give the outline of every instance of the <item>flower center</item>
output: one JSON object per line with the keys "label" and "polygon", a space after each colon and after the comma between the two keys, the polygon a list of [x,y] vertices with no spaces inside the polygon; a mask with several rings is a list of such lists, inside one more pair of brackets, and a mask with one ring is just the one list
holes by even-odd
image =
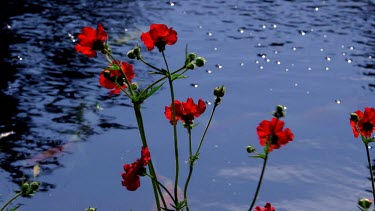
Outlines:
{"label": "flower center", "polygon": [[93,44],[92,48],[97,51],[102,51],[104,49],[104,45],[102,41],[100,40],[95,40]]}
{"label": "flower center", "polygon": [[362,124],[364,125],[362,126],[364,131],[372,131],[374,127],[373,124],[370,123],[370,122],[366,122]]}
{"label": "flower center", "polygon": [[274,134],[272,135],[271,136],[271,144],[276,145],[278,145],[278,137]]}

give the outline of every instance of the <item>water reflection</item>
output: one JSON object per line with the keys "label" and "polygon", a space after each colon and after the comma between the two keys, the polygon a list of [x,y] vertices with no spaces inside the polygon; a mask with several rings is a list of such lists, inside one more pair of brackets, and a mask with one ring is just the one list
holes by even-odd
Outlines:
{"label": "water reflection", "polygon": [[[129,130],[136,129],[133,123],[122,121],[118,114],[107,111],[119,105],[123,109],[130,108],[130,102],[123,96],[111,97],[97,85],[98,71],[104,66],[100,59],[88,59],[76,53],[73,47],[80,29],[84,26],[95,26],[98,21],[103,22],[110,35],[111,47],[121,58],[138,40],[139,33],[148,27],[149,22],[167,22],[181,30],[181,46],[189,43],[208,60],[207,67],[202,73],[206,78],[193,76],[191,81],[186,81],[186,86],[192,87],[195,93],[201,92],[218,81],[229,84],[230,90],[226,106],[236,107],[238,112],[228,108],[223,119],[231,119],[237,126],[242,120],[248,124],[253,120],[242,113],[238,114],[239,110],[266,112],[264,104],[249,108],[248,101],[261,99],[270,104],[283,102],[291,104],[291,113],[299,111],[307,116],[291,118],[304,122],[332,112],[341,112],[345,113],[352,96],[358,94],[352,90],[357,84],[349,86],[350,82],[359,82],[366,91],[374,89],[375,25],[375,5],[370,1],[276,1],[272,0],[262,1],[249,0],[245,1],[165,1],[161,4],[157,1],[79,1],[67,0],[55,2],[40,0],[34,1],[0,2],[1,25],[0,38],[1,55],[0,100],[0,110],[0,134],[13,133],[0,139],[0,168],[9,173],[13,182],[18,182],[23,177],[32,177],[31,170],[35,164],[39,163],[45,176],[61,167],[60,157],[72,152],[77,144],[103,132],[113,133],[114,129]],[[243,185],[254,178],[238,178],[238,172],[242,175],[254,175],[257,169],[234,166],[217,170],[222,167],[217,164],[215,178],[204,178],[214,195],[200,194],[210,199],[203,206],[199,201],[199,191],[194,205],[202,210],[207,207],[224,210],[246,210]],[[309,188],[311,183],[322,184],[328,182],[314,176],[320,163],[308,163],[310,169],[297,165],[279,164],[283,167],[267,178],[281,178],[291,181],[293,177],[301,177],[301,187]],[[333,209],[333,204],[329,203],[327,197],[310,196],[316,202],[308,206],[308,200],[299,198],[297,191],[295,195],[283,201],[282,197],[276,196],[277,206],[285,210],[295,210],[287,204],[304,204],[311,208],[319,201]],[[338,172],[324,171],[325,177],[338,177],[343,174],[351,174],[355,177],[360,176],[347,169]],[[345,89],[348,85],[348,94],[333,96],[326,94],[330,89]],[[225,134],[217,138],[215,146],[227,145],[226,140],[234,140]],[[146,69],[139,69],[136,76],[146,82],[150,80]],[[319,106],[308,113],[295,107],[309,107],[310,103]],[[217,192],[218,181],[222,183],[231,194]],[[45,190],[54,186],[53,182],[43,182]],[[227,132],[235,131],[232,126],[221,123],[225,129],[232,128]],[[347,195],[354,190],[340,186]],[[247,157],[236,153],[232,160]],[[217,196],[224,202],[217,204],[213,198]],[[237,145],[246,146],[248,137],[239,137],[247,140]],[[240,186],[230,181],[234,178],[239,179]],[[326,86],[339,81],[340,87]],[[226,150],[214,149],[224,155]],[[328,191],[327,196],[333,197],[333,192]],[[206,152],[217,159],[217,154]],[[203,175],[212,175],[214,170]],[[233,134],[237,136],[243,134],[238,132]],[[361,183],[360,188],[368,187]]]}

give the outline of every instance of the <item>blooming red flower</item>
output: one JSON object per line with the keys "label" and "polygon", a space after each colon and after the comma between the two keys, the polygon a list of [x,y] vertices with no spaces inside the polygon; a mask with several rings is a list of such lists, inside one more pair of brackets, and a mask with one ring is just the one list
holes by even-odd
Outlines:
{"label": "blooming red flower", "polygon": [[[124,76],[123,72],[125,72],[127,78],[130,84],[131,81],[135,76],[134,70],[132,65],[125,62],[115,61],[114,60],[110,66],[106,69],[103,70],[100,74],[99,81],[100,85],[108,89],[111,89],[110,94],[119,94],[121,89],[117,86],[115,82],[116,82],[121,85],[124,90],[127,87],[124,83]],[[120,63],[121,65],[121,70],[119,67]]]}
{"label": "blooming red flower", "polygon": [[256,211],[275,211],[276,210],[273,206],[272,207],[270,203],[265,203],[267,204],[263,207],[265,208],[260,208],[262,207],[258,206],[253,210]]}
{"label": "blooming red flower", "polygon": [[91,58],[96,57],[97,55],[96,51],[103,51],[104,49],[104,43],[108,36],[103,27],[101,23],[100,24],[99,22],[96,30],[90,27],[85,27],[82,29],[82,33],[78,35],[79,43],[75,45],[76,52],[80,52],[85,55]]}
{"label": "blooming red flower", "polygon": [[271,121],[265,120],[262,121],[257,127],[257,131],[258,137],[260,141],[260,145],[265,146],[270,140],[269,147],[269,151],[270,153],[273,149],[277,149],[291,141],[294,137],[294,135],[288,127],[284,131],[283,129],[284,125],[283,121],[273,117]]}
{"label": "blooming red flower", "polygon": [[131,191],[134,191],[140,187],[140,175],[141,177],[144,171],[145,171],[144,166],[146,166],[150,160],[150,153],[148,148],[146,147],[142,147],[141,154],[141,158],[137,159],[136,161],[130,164],[125,164],[123,168],[124,168],[125,172],[122,172],[121,175],[123,179],[121,184]]}
{"label": "blooming red flower", "polygon": [[144,43],[148,49],[150,51],[154,49],[154,46],[158,47],[158,48],[160,52],[164,50],[166,44],[171,45],[175,44],[177,41],[177,33],[173,28],[169,28],[164,24],[152,24],[149,31],[141,34],[141,39]]}
{"label": "blooming red flower", "polygon": [[[350,120],[350,124],[351,124],[354,136],[356,139],[358,136],[360,132],[361,134],[361,135],[367,138],[370,138],[375,129],[375,109],[373,108],[366,107],[364,113],[362,111],[358,110],[355,112],[353,113],[357,114],[358,117],[357,122],[351,119]],[[358,124],[358,129],[357,127]],[[359,132],[358,130],[359,128]]]}
{"label": "blooming red flower", "polygon": [[[206,109],[206,105],[201,98],[200,100],[199,98],[198,104],[199,105],[195,104],[192,98],[188,98],[186,102],[181,102],[177,100],[174,101],[176,114],[175,115],[176,123],[178,120],[182,120],[185,124],[190,125],[193,121],[195,117],[199,117],[205,110]],[[170,120],[171,124],[173,124],[172,109],[172,105],[170,106],[165,106],[165,115],[168,120]]]}

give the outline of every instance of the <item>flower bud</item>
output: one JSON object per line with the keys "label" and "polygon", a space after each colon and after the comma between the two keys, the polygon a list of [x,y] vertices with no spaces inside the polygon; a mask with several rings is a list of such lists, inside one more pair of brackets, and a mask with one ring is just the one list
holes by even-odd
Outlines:
{"label": "flower bud", "polygon": [[214,90],[214,95],[217,97],[223,97],[226,91],[226,88],[223,86],[219,87],[216,87]]}
{"label": "flower bud", "polygon": [[36,191],[39,189],[40,183],[39,183],[35,181],[31,183],[30,186],[31,191],[35,192]]}
{"label": "flower bud", "polygon": [[280,118],[285,117],[284,108],[282,105],[278,105],[276,108],[276,110],[273,114],[273,116],[277,117],[275,118]]}
{"label": "flower bud", "polygon": [[21,191],[24,195],[25,194],[28,192],[30,185],[28,182],[24,182],[26,183],[22,183],[21,187]]}
{"label": "flower bud", "polygon": [[192,62],[192,60],[195,60],[196,56],[194,53],[190,53],[188,56]]}
{"label": "flower bud", "polygon": [[139,86],[138,83],[134,82],[131,83],[131,87],[133,90],[137,90]]}
{"label": "flower bud", "polygon": [[136,53],[135,55],[134,49],[129,51],[128,52],[127,54],[128,58],[133,59],[137,58],[136,57]]}
{"label": "flower bud", "polygon": [[372,203],[372,200],[370,200],[366,198],[361,198],[363,199],[359,199],[358,204],[361,208],[366,209],[366,210],[370,208]]}
{"label": "flower bud", "polygon": [[186,67],[186,69],[190,70],[194,70],[195,69],[195,65],[193,63],[189,63]]}
{"label": "flower bud", "polygon": [[96,211],[98,209],[94,208],[86,208],[85,211]]}
{"label": "flower bud", "polygon": [[203,57],[197,57],[195,60],[195,62],[196,66],[200,67],[204,66],[204,65],[206,61]]}
{"label": "flower bud", "polygon": [[357,114],[355,113],[351,113],[350,116],[350,120],[356,122],[358,122],[359,119]]}
{"label": "flower bud", "polygon": [[255,148],[250,145],[246,147],[246,150],[248,153],[252,153],[256,152]]}
{"label": "flower bud", "polygon": [[135,55],[138,60],[141,58],[140,49],[141,48],[137,45],[133,50],[133,51]]}

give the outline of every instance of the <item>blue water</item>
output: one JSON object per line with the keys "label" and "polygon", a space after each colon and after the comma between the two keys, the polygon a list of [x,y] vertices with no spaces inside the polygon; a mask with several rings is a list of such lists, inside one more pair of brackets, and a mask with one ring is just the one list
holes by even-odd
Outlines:
{"label": "blue water", "polygon": [[[184,49],[187,43],[189,50],[207,59],[205,67],[188,72],[189,78],[176,83],[177,99],[184,100],[189,97],[213,102],[212,89],[220,84],[228,88],[223,103],[218,108],[195,169],[189,192],[191,210],[247,210],[255,190],[262,164],[261,160],[250,159],[244,148],[250,144],[260,150],[255,128],[264,119],[270,119],[275,105],[281,104],[287,107],[286,125],[296,134],[293,142],[271,153],[257,204],[262,205],[269,201],[279,210],[355,210],[358,198],[371,197],[364,147],[360,140],[354,139],[349,124],[349,113],[367,106],[374,106],[375,24],[375,5],[373,1],[288,1],[284,0],[254,1],[156,1],[64,1],[54,2],[40,0],[15,3],[1,2],[1,14],[2,66],[0,81],[0,133],[13,132],[10,136],[0,139],[1,203],[14,194],[23,176],[33,181],[32,168],[38,161],[42,171],[36,179],[42,183],[42,190],[32,197],[18,200],[22,210],[82,210],[90,206],[105,210],[153,210],[153,196],[148,178],[142,178],[140,189],[131,193],[121,186],[120,173],[124,164],[132,162],[139,157],[141,145],[130,101],[124,96],[109,97],[108,91],[98,85],[98,74],[106,64],[103,57],[89,59],[75,52],[74,45],[81,28],[85,26],[95,27],[100,20],[110,35],[109,42],[117,57],[126,60],[126,52],[137,43],[142,44],[139,38],[140,32],[148,30],[150,23],[164,23],[178,31],[178,42],[173,46],[167,46],[166,54],[172,68],[179,68],[184,60]],[[143,113],[152,156],[157,170],[164,182],[170,182],[174,174],[172,128],[164,116],[164,106],[169,105],[169,91],[165,88],[144,103]],[[151,69],[135,61],[136,81],[144,85],[157,78],[146,73]],[[187,174],[187,137],[180,127],[182,176]],[[207,112],[197,119],[201,124],[194,129],[193,138],[198,142],[212,106],[208,106]],[[163,65],[161,56],[156,52],[142,51],[143,57],[157,66]],[[45,159],[40,158],[52,149],[57,153]]]}

